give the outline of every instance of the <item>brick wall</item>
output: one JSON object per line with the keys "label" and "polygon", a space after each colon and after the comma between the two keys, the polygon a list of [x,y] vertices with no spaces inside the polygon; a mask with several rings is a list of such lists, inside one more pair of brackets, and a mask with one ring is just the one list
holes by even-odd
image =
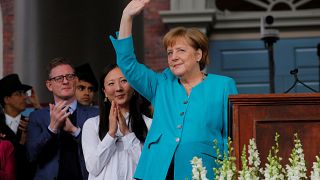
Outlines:
{"label": "brick wall", "polygon": [[162,22],[161,18],[158,12],[162,10],[169,10],[170,0],[151,0],[144,12],[144,63],[153,70],[160,71],[167,67],[167,63],[166,52],[162,44],[162,38],[168,30]]}
{"label": "brick wall", "polygon": [[14,59],[13,52],[13,32],[14,16],[14,0],[0,0],[1,10],[2,10],[3,24],[3,74],[5,75],[9,74],[13,72],[13,63]]}
{"label": "brick wall", "polygon": [[14,0],[1,0],[0,2],[2,14],[3,22],[3,74],[5,75],[13,72],[13,31],[14,9]]}

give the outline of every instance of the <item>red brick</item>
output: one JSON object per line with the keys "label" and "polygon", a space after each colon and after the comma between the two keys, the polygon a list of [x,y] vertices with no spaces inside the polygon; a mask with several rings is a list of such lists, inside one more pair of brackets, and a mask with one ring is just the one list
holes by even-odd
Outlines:
{"label": "red brick", "polygon": [[13,52],[14,52],[13,38],[14,34],[13,35],[14,13],[14,0],[0,0],[0,4],[2,9],[3,27],[3,71],[4,75],[8,74],[13,73],[13,68],[14,56]]}
{"label": "red brick", "polygon": [[165,50],[162,44],[162,38],[167,31],[168,30],[162,22],[161,18],[159,14],[159,11],[164,10],[169,10],[170,0],[154,0],[149,3],[147,8],[144,11],[144,30],[145,34],[144,38],[145,54],[145,64],[152,69],[158,71],[160,71],[167,67],[167,60]]}

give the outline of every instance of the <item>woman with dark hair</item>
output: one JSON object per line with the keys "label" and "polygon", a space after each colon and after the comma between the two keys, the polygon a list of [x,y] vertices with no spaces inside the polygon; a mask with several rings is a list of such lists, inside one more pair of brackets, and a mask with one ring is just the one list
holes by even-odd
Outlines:
{"label": "woman with dark hair", "polygon": [[89,173],[89,180],[94,179],[110,179],[114,180],[127,179],[125,180],[133,179],[133,175],[142,150],[142,146],[144,142],[149,128],[151,124],[151,119],[141,113],[146,111],[140,108],[144,107],[139,94],[131,87],[118,67],[114,63],[106,68],[99,82],[99,107],[100,115],[96,117],[88,119],[83,126],[82,137],[82,144],[86,167]]}
{"label": "woman with dark hair", "polygon": [[14,180],[16,179],[15,174],[15,165],[14,148],[13,144],[8,140],[4,139],[6,138],[6,134],[4,134],[4,128],[6,128],[5,120],[5,116],[1,106],[0,104],[0,178],[4,180]]}

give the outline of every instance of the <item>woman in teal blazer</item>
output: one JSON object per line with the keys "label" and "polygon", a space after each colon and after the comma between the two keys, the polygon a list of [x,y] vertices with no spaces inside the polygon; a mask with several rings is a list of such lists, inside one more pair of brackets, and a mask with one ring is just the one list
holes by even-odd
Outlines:
{"label": "woman in teal blazer", "polygon": [[[167,33],[164,38],[164,46],[167,51],[169,68],[160,73],[155,72],[147,68],[145,65],[138,63],[134,53],[133,40],[131,34],[132,23],[133,17],[139,13],[145,6],[149,0],[132,0],[123,11],[119,33],[117,39],[110,37],[117,54],[117,63],[124,75],[132,86],[152,103],[154,108],[153,122],[143,147],[143,151],[135,173],[135,178],[149,180],[158,179],[156,180],[171,179],[172,175],[176,180],[192,179],[192,167],[190,163],[191,159],[195,156],[202,158],[203,163],[207,170],[207,177],[213,180],[214,174],[212,168],[217,166],[215,160],[217,156],[216,152],[213,148],[213,140],[217,139],[220,152],[227,152],[228,124],[228,95],[237,93],[235,83],[232,78],[211,74],[205,74],[202,71],[208,63],[208,38],[196,28],[174,28]],[[174,175],[170,170],[174,168]]]}

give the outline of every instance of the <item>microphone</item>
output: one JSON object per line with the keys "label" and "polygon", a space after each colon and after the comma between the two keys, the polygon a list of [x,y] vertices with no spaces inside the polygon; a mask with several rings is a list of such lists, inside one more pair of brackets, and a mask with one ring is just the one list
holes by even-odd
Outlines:
{"label": "microphone", "polygon": [[290,71],[291,76],[292,75],[293,75],[298,73],[298,69],[296,68]]}

